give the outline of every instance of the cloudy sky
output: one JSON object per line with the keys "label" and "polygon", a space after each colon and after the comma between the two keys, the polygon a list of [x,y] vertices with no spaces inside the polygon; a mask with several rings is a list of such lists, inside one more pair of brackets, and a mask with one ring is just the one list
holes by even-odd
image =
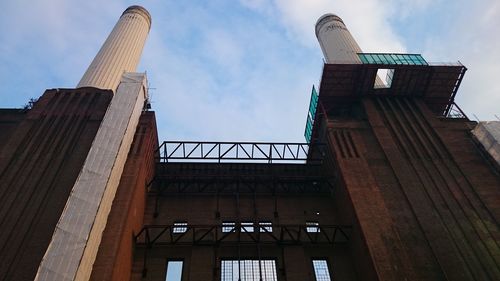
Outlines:
{"label": "cloudy sky", "polygon": [[21,107],[32,97],[38,97],[48,88],[70,88],[75,86],[124,9],[133,4],[142,5],[151,12],[153,20],[152,27],[138,71],[147,71],[150,84],[152,105],[157,115],[160,140],[284,141],[289,142],[302,142],[311,86],[319,83],[322,67],[322,55],[314,34],[314,24],[323,13],[332,12],[341,16],[364,52],[398,52],[421,53],[429,62],[462,62],[468,69],[456,100],[471,118],[475,115],[484,120],[491,120],[500,115],[500,35],[500,0],[359,0],[239,0],[183,1],[157,0],[148,1],[54,0],[3,0],[0,18],[0,107]]}

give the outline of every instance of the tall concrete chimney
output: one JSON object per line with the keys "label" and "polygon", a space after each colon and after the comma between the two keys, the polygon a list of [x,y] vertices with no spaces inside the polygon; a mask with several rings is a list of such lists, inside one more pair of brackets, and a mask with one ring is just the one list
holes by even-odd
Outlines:
{"label": "tall concrete chimney", "polygon": [[144,8],[140,6],[129,6],[123,13],[110,34],[88,68],[76,87],[84,87],[88,86],[103,89],[109,89],[116,91],[121,78],[124,72],[135,72],[151,25],[151,17],[148,11]]}
{"label": "tall concrete chimney", "polygon": [[318,19],[315,29],[316,35],[320,45],[326,62],[329,63],[362,63],[357,54],[358,53],[362,53],[361,49],[345,25],[341,18],[333,14],[325,14]]}

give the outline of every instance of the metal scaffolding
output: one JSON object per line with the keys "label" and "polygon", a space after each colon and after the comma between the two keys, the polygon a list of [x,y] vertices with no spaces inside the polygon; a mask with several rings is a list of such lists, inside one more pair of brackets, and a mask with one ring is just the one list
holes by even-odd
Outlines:
{"label": "metal scaffolding", "polygon": [[188,162],[223,163],[239,162],[254,163],[296,163],[301,164],[306,162],[321,162],[324,155],[325,144],[293,143],[242,142],[215,142],[181,141],[165,141],[158,147],[158,162],[164,163],[169,162]]}
{"label": "metal scaffolding", "polygon": [[235,223],[235,227],[230,232],[223,232],[223,227],[228,227],[222,224],[202,225],[187,225],[182,233],[173,230],[179,226],[171,225],[146,225],[142,229],[135,237],[136,245],[150,248],[155,245],[160,246],[202,245],[220,245],[253,244],[258,243],[262,244],[285,245],[320,244],[326,244],[347,243],[349,239],[352,227],[347,225],[322,225],[314,226],[315,230],[311,232],[311,226],[301,225],[272,225],[271,232],[268,227],[257,224],[241,226],[241,223]]}

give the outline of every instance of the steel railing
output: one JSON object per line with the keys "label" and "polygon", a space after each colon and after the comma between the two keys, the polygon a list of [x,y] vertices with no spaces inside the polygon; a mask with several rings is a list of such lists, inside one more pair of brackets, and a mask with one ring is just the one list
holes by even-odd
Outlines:
{"label": "steel railing", "polygon": [[304,163],[307,161],[321,161],[324,155],[325,144],[293,143],[240,142],[212,142],[190,141],[165,141],[158,147],[158,161],[163,163],[170,162],[214,162],[218,163],[225,162],[246,162],[269,163]]}

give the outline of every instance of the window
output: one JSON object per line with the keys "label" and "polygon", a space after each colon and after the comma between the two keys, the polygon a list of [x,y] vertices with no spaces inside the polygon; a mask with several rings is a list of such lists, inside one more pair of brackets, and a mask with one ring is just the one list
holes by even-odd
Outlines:
{"label": "window", "polygon": [[221,265],[221,281],[266,281],[277,281],[277,277],[275,260],[222,260]]}
{"label": "window", "polygon": [[187,222],[174,222],[174,227],[172,229],[172,233],[185,233],[187,230]]}
{"label": "window", "polygon": [[235,222],[223,222],[222,225],[222,232],[225,233],[231,232],[235,232]]}
{"label": "window", "polygon": [[260,225],[259,230],[261,232],[267,232],[272,233],[272,222],[268,221],[263,221],[265,222],[259,222],[259,227]]}
{"label": "window", "polygon": [[311,233],[316,233],[320,232],[319,223],[320,222],[316,222],[308,221],[310,222],[306,222],[306,232]]}
{"label": "window", "polygon": [[327,261],[323,259],[317,259],[319,260],[314,260],[312,261],[315,275],[315,280],[318,281],[331,281],[330,275],[327,263]]}
{"label": "window", "polygon": [[166,277],[165,281],[181,281],[182,275],[182,273],[183,261],[168,261],[167,264],[167,268]]}
{"label": "window", "polygon": [[377,70],[377,75],[375,76],[374,87],[375,88],[391,88],[392,84],[392,81],[395,69],[388,69],[382,68]]}
{"label": "window", "polygon": [[424,58],[419,54],[401,54],[379,53],[358,53],[360,60],[365,64],[374,64],[397,65],[428,65]]}
{"label": "window", "polygon": [[254,232],[254,229],[253,222],[242,222],[241,225],[241,232]]}

